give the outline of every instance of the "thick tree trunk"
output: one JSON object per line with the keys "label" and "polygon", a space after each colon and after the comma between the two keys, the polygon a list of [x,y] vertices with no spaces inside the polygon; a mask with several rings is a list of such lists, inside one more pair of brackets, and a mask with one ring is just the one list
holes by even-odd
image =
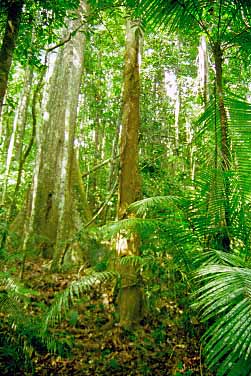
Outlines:
{"label": "thick tree trunk", "polygon": [[[138,145],[140,121],[140,112],[139,108],[140,90],[139,63],[139,31],[137,26],[134,22],[127,20],[125,61],[123,99],[122,110],[122,122],[120,170],[118,210],[118,218],[121,219],[128,217],[127,211],[128,205],[137,200],[141,197],[141,187],[138,166]],[[143,298],[141,289],[139,285],[139,277],[136,269],[132,264],[126,265],[119,263],[119,271],[121,275],[121,288],[119,302],[120,325],[129,326],[141,320],[143,312]],[[138,234],[132,234],[126,238],[122,235],[118,238],[117,245],[118,257],[139,255],[139,246],[140,240]]]}
{"label": "thick tree trunk", "polygon": [[19,27],[21,20],[22,10],[24,2],[23,0],[17,0],[9,2],[5,31],[0,52],[0,119],[1,116],[5,94],[7,89],[8,79],[10,69],[12,62],[13,56],[19,31]]}
{"label": "thick tree trunk", "polygon": [[120,172],[119,191],[118,216],[120,219],[126,216],[126,212],[128,205],[140,198],[141,194],[141,189],[140,178],[138,168],[138,144],[140,121],[139,99],[140,97],[139,59],[139,36],[136,28],[132,25],[132,21],[128,21],[127,24],[126,47],[125,57],[124,80],[122,118],[122,128],[120,154],[121,152],[120,162],[121,174]]}
{"label": "thick tree trunk", "polygon": [[[53,259],[52,266],[54,270],[58,268],[64,257],[70,241],[74,233],[78,229],[80,217],[78,211],[82,205],[87,205],[83,200],[83,194],[80,185],[78,167],[74,150],[74,145],[78,100],[80,88],[85,44],[85,34],[81,31],[71,36],[69,41],[63,45],[58,52],[53,64],[49,68],[46,80],[47,84],[43,98],[43,122],[37,130],[37,155],[32,187],[25,215],[25,227],[29,233],[26,237],[32,235],[44,258]],[[79,18],[72,20],[68,20],[67,34],[77,29],[81,22],[81,15],[87,13],[87,5],[83,1],[79,9]],[[82,212],[83,216],[89,211]]]}

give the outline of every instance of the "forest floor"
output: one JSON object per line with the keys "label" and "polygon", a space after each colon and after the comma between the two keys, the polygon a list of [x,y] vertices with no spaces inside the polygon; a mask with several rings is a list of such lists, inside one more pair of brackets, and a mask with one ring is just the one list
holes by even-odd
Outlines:
{"label": "forest floor", "polygon": [[[121,375],[134,376],[143,376],[194,375],[207,376],[212,375],[205,368],[201,355],[201,348],[199,340],[200,330],[198,323],[187,325],[184,318],[185,312],[174,299],[163,298],[155,308],[151,310],[139,327],[129,330],[124,329],[117,325],[110,325],[115,313],[111,295],[111,286],[106,283],[100,288],[94,289],[80,299],[76,305],[71,308],[65,319],[52,330],[59,334],[63,340],[73,345],[64,357],[40,351],[36,351],[32,356],[34,371],[27,371],[19,365],[11,364],[14,359],[9,359],[4,364],[0,364],[0,375],[4,376],[45,375],[60,375],[117,376]],[[30,314],[36,316],[43,305],[48,306],[52,301],[56,293],[64,290],[71,281],[78,277],[73,273],[46,273],[41,271],[42,265],[28,264],[24,277],[25,286],[37,292],[32,298]]]}

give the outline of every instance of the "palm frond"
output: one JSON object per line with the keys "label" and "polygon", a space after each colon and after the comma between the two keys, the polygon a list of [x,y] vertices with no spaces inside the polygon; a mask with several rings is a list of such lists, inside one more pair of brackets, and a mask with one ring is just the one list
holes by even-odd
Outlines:
{"label": "palm frond", "polygon": [[129,212],[133,212],[137,214],[138,216],[142,216],[146,215],[149,210],[154,209],[155,211],[159,209],[163,210],[164,209],[176,208],[177,210],[178,206],[180,206],[182,202],[182,198],[177,196],[155,196],[153,197],[149,197],[133,203],[128,208]]}
{"label": "palm frond", "polygon": [[236,36],[246,29],[250,19],[250,0],[246,1],[242,0],[237,0],[230,2],[227,0],[218,1],[214,0],[181,0],[177,1],[169,0],[141,0],[136,9],[136,16],[141,17],[148,27],[153,28],[163,26],[168,27],[169,31],[184,30],[188,32],[191,30],[205,32],[211,38],[224,42],[225,39],[237,42]]}
{"label": "palm frond", "polygon": [[236,171],[237,171],[241,189],[245,198],[245,200],[250,201],[251,199],[251,175],[250,177],[251,161],[250,151],[251,149],[251,104],[244,100],[239,98],[237,98],[232,95],[228,95],[225,102],[228,109],[229,115],[229,128],[232,142],[233,146],[233,151],[235,156],[236,166]]}
{"label": "palm frond", "polygon": [[[214,139],[214,143],[208,143],[206,162],[207,169],[203,171],[198,171],[197,178],[195,182],[196,189],[190,205],[190,211],[188,215],[196,232],[201,238],[205,237],[205,240],[214,239],[218,236],[224,236],[224,233],[228,236],[235,242],[239,242],[244,253],[249,249],[251,228],[250,223],[248,206],[250,201],[251,183],[250,171],[251,167],[251,160],[250,155],[251,143],[250,139],[251,129],[251,123],[250,119],[251,107],[250,103],[242,99],[234,97],[230,92],[225,97],[225,104],[228,116],[228,125],[229,137],[231,141],[231,151],[233,155],[229,171],[224,171],[221,167],[221,156],[219,152],[221,148],[220,142],[221,138],[219,112],[214,99],[210,101],[205,111],[200,117],[197,122],[197,127],[199,130],[197,137],[200,137],[199,144],[203,145],[204,140],[210,140]],[[211,247],[217,247],[217,240],[215,244],[207,244]],[[226,223],[226,211],[228,216],[228,223]],[[200,149],[204,150],[203,146]]]}
{"label": "palm frond", "polygon": [[[202,321],[206,321],[214,319],[215,323],[209,327],[202,340],[206,343],[205,352],[209,367],[214,369],[218,369],[217,374],[222,375],[227,374],[242,361],[246,361],[251,359],[251,334],[250,330],[251,318],[251,269],[224,265],[208,265],[197,272],[197,278],[205,284],[196,292],[194,308],[201,310]],[[232,258],[230,261],[232,264],[236,261]]]}
{"label": "palm frond", "polygon": [[124,256],[119,258],[119,263],[122,265],[130,265],[134,267],[144,266],[142,265],[146,264],[146,259],[140,256],[137,256],[131,255],[129,256]]}
{"label": "palm frond", "polygon": [[192,1],[182,0],[178,1],[166,0],[144,0],[139,3],[137,10],[137,15],[142,17],[145,24],[149,27],[154,28],[162,26],[168,26],[170,31],[174,31],[178,27],[185,24],[189,27],[194,29],[200,21],[201,16],[203,8],[199,7],[198,1]]}
{"label": "palm frond", "polygon": [[246,267],[247,265],[247,260],[240,256],[236,254],[232,253],[226,253],[226,252],[214,249],[204,252],[198,252],[196,256],[195,257],[195,261],[197,261],[197,264],[204,267],[213,265],[222,265],[231,266]]}
{"label": "palm frond", "polygon": [[146,233],[150,233],[155,231],[159,224],[159,222],[157,219],[153,219],[131,218],[127,218],[129,219],[125,219],[108,224],[102,227],[100,230],[104,235],[108,237],[112,237],[119,233],[119,232],[123,232],[129,234],[136,232],[140,233],[141,234]]}

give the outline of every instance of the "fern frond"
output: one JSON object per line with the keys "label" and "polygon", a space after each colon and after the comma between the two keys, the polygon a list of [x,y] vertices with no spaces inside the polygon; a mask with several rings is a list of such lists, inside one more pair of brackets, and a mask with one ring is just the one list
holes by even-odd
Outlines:
{"label": "fern frond", "polygon": [[55,298],[53,303],[50,309],[45,318],[43,330],[46,331],[49,326],[53,326],[64,318],[68,312],[71,306],[74,305],[81,296],[93,288],[99,286],[103,283],[109,280],[112,280],[118,277],[118,273],[110,271],[105,271],[103,272],[92,272],[91,274],[87,275],[80,279],[72,282],[63,292],[58,294]]}
{"label": "fern frond", "polygon": [[32,367],[32,356],[37,348],[42,348],[49,352],[62,354],[66,344],[51,332],[42,330],[43,322],[41,317],[35,319],[27,313],[30,295],[38,294],[35,291],[25,288],[9,276],[2,274],[2,278],[0,280],[0,310],[4,315],[5,318],[0,326],[0,331],[4,329],[5,335],[1,342],[3,349],[2,353],[0,357],[5,358],[5,349],[16,353],[18,360],[25,368],[30,370]]}
{"label": "fern frond", "polygon": [[36,292],[32,290],[24,288],[20,283],[17,283],[13,278],[9,277],[3,277],[0,281],[0,312],[2,312],[18,318],[19,321],[25,320],[25,312],[23,307],[28,304],[30,294],[36,294]]}
{"label": "fern frond", "polygon": [[119,258],[119,261],[121,265],[130,265],[135,267],[142,266],[145,264],[146,260],[140,256],[136,256],[133,255],[129,256],[124,256]]}

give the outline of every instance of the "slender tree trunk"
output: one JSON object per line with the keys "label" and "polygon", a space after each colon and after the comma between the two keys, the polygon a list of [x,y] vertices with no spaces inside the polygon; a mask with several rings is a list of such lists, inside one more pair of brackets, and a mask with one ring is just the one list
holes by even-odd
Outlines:
{"label": "slender tree trunk", "polygon": [[20,23],[21,21],[22,10],[24,2],[23,0],[18,0],[14,1],[10,1],[8,7],[7,19],[6,22],[5,31],[2,44],[0,51],[0,119],[1,116],[5,94],[7,89],[8,79],[10,69],[12,62],[14,50],[15,50],[16,42],[18,36]]}
{"label": "slender tree trunk", "polygon": [[[27,114],[29,102],[31,87],[32,77],[33,73],[29,67],[26,71],[23,87],[23,89],[20,95],[18,106],[16,111],[14,119],[12,132],[8,148],[4,175],[3,184],[1,203],[4,204],[6,197],[9,176],[11,164],[11,162],[14,156],[14,152],[15,148],[17,149],[15,153],[21,161],[22,146],[22,142],[27,118]],[[13,199],[15,200],[15,195]]]}
{"label": "slender tree trunk", "polygon": [[[13,198],[10,209],[9,214],[9,219],[12,220],[16,209],[16,201],[19,190],[21,184],[21,180],[24,167],[26,161],[31,151],[35,141],[37,126],[37,118],[36,111],[37,97],[41,88],[44,76],[45,70],[44,68],[33,94],[31,110],[32,114],[32,129],[30,137],[29,142],[25,150],[23,150],[23,139],[25,132],[26,121],[27,113],[23,119],[24,123],[21,123],[21,131],[19,148],[18,152],[19,156],[19,166],[17,178]],[[29,98],[27,96],[27,107]],[[32,81],[31,81],[29,82],[30,86]],[[31,78],[32,79],[32,75]]]}
{"label": "slender tree trunk", "polygon": [[222,165],[223,171],[228,171],[230,167],[230,148],[228,130],[228,123],[226,110],[224,100],[223,85],[222,66],[223,60],[222,51],[220,45],[216,43],[214,50],[215,65],[216,75],[216,92],[218,100],[218,104],[220,116],[221,136],[221,149]]}
{"label": "slender tree trunk", "polygon": [[[139,109],[140,91],[139,60],[139,48],[140,36],[138,28],[133,21],[127,20],[124,78],[123,102],[122,107],[122,123],[120,169],[119,188],[118,211],[118,219],[128,218],[127,209],[129,205],[141,197],[141,187],[138,166],[138,145],[140,121],[140,113]],[[136,268],[131,264],[126,265],[119,263],[119,271],[121,275],[121,287],[119,303],[120,325],[127,326],[136,323],[142,318],[143,310],[143,301],[142,292],[139,283],[139,277]],[[118,257],[139,255],[139,251],[140,240],[138,235],[134,233],[126,238],[122,235],[118,238],[117,245]]]}
{"label": "slender tree trunk", "polygon": [[[118,163],[119,165],[118,158],[119,136],[120,130],[120,122],[119,122],[116,130],[115,137],[113,141],[112,149],[112,153],[109,170],[109,175],[107,185],[107,190],[109,193],[112,189],[113,184],[116,179],[116,176],[118,176]],[[103,218],[104,224],[107,220],[110,206],[106,206],[105,210],[104,208],[104,213]]]}
{"label": "slender tree trunk", "polygon": [[179,79],[179,70],[177,67],[175,73],[176,78],[177,90],[175,102],[175,109],[174,114],[175,120],[174,124],[175,134],[175,153],[178,157],[179,153],[179,148],[180,128],[180,120],[181,100],[181,91]]}
{"label": "slender tree trunk", "polygon": [[34,75],[33,67],[27,66],[26,69],[23,94],[24,94],[20,100],[19,120],[18,131],[15,147],[16,151],[16,155],[15,158],[20,160],[23,152],[24,143],[23,143],[26,130],[27,120],[28,110],[32,93],[32,87]]}
{"label": "slender tree trunk", "polygon": [[207,43],[206,38],[205,36],[201,36],[200,40],[199,51],[198,71],[199,85],[199,89],[202,96],[202,98],[204,106],[207,104],[209,97],[208,80],[209,82],[208,64],[208,60]]}
{"label": "slender tree trunk", "polygon": [[229,178],[227,174],[230,169],[230,162],[231,158],[230,147],[230,142],[228,128],[228,122],[226,109],[224,101],[223,78],[222,70],[223,58],[223,53],[220,44],[216,43],[214,46],[213,50],[215,62],[216,80],[216,95],[220,119],[221,142],[220,146],[220,150],[221,166],[224,176],[225,197],[224,198],[224,218],[222,218],[222,223],[221,225],[225,228],[219,239],[220,245],[225,251],[230,251],[230,243],[229,232],[228,230],[231,224],[229,204],[230,189],[229,182]]}

